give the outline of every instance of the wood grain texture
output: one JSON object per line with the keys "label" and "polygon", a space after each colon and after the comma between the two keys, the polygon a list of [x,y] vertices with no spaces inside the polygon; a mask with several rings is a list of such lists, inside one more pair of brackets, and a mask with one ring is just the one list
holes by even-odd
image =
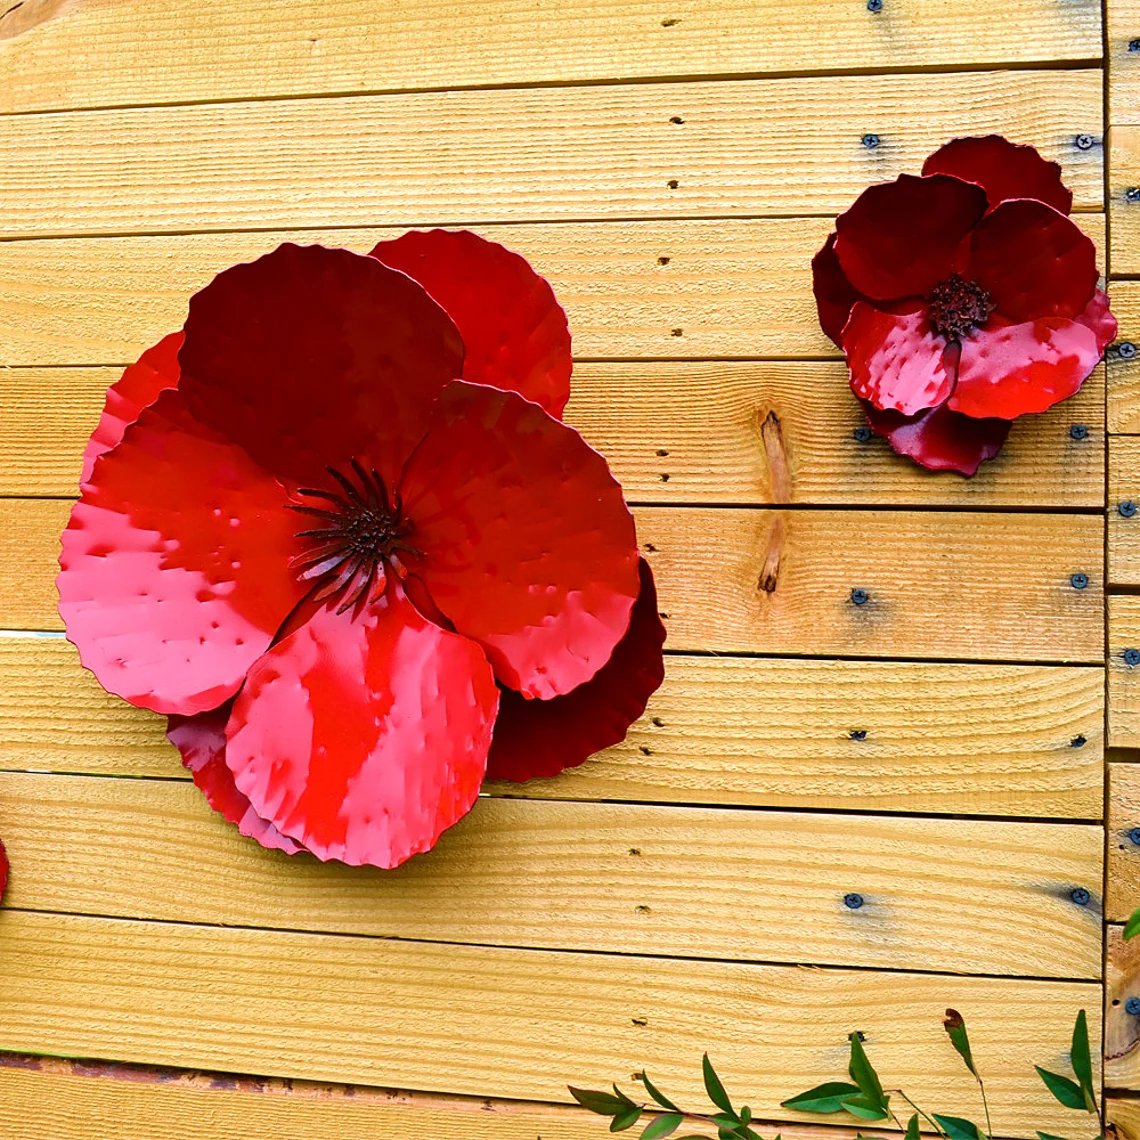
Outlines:
{"label": "wood grain texture", "polygon": [[1140,353],[1133,353],[1131,347],[1121,353],[1121,346],[1126,343],[1134,347],[1140,347],[1140,282],[1124,281],[1112,281],[1109,286],[1112,308],[1119,321],[1118,341],[1109,350],[1106,358],[1108,378],[1107,391],[1107,414],[1108,430],[1112,433],[1140,433]]}
{"label": "wood grain texture", "polygon": [[1113,925],[1106,928],[1106,962],[1104,1020],[1104,1068],[1103,1077],[1105,1088],[1128,1090],[1140,1088],[1140,1017],[1127,1012],[1128,997],[1140,996],[1140,940],[1123,941],[1122,927]]}
{"label": "wood grain texture", "polygon": [[[701,220],[482,226],[475,230],[520,252],[549,280],[569,314],[577,357],[699,359],[741,357],[836,357],[837,349],[820,331],[811,290],[810,261],[831,229],[831,218]],[[285,241],[314,242],[367,252],[380,240],[403,232],[402,227],[66,240],[0,241],[0,366],[126,364],[157,340],[183,324],[189,297],[226,266],[259,256]],[[1105,247],[1104,215],[1087,213],[1076,220],[1103,251]]]}
{"label": "wood grain texture", "polygon": [[1113,436],[1109,444],[1107,533],[1108,578],[1110,585],[1127,585],[1140,584],[1140,437],[1128,436]]}
{"label": "wood grain texture", "polygon": [[[495,794],[551,799],[678,802],[750,806],[831,808],[1087,819],[1100,818],[1102,803],[1103,674],[1099,669],[683,657],[669,656],[665,683],[623,743],[552,779],[491,786]],[[163,735],[164,720],[105,694],[65,640],[0,636],[0,768],[185,779],[186,773]]]}
{"label": "wood grain texture", "polygon": [[[343,97],[0,117],[0,237],[339,225],[416,224],[653,217],[836,213],[869,183],[919,168],[926,155],[949,138],[992,130],[994,106],[1001,105],[1005,132],[1061,161],[1079,207],[1101,209],[1103,204],[1101,147],[1079,150],[1076,137],[1102,135],[1101,72],[1093,69],[810,78]],[[875,130],[886,143],[869,150],[861,141],[868,128],[868,108],[875,108]]]}
{"label": "wood grain texture", "polygon": [[1124,1095],[1110,1095],[1105,1098],[1104,1107],[1106,1121],[1110,1124],[1119,1140],[1140,1140],[1140,1100]]}
{"label": "wood grain texture", "polygon": [[[793,7],[771,0],[680,0],[664,8],[653,0],[580,4],[570,13],[556,3],[421,0],[378,8],[364,0],[304,1],[287,5],[278,0],[206,1],[186,14],[156,0],[123,5],[97,0],[29,0],[0,19],[0,68],[5,76],[0,112],[324,93],[695,76],[951,65],[958,66],[1093,59],[1101,54],[1100,7],[1088,0],[1061,7],[1042,0],[1008,0],[998,20],[985,0],[965,0],[951,12],[938,0],[920,0],[876,15],[840,0],[804,0]],[[828,29],[829,50],[820,50],[819,28]]]}
{"label": "wood grain texture", "polygon": [[[643,507],[636,512],[641,545],[655,570],[672,650],[685,651],[1092,662],[1103,656],[1102,518],[1089,516],[913,512],[834,511]],[[65,500],[0,499],[0,628],[59,630],[54,583],[60,535],[71,505]],[[757,585],[774,539],[780,542],[776,586],[770,593]],[[1075,571],[1089,575],[1088,588],[1074,589],[1070,580]],[[851,603],[854,588],[870,592],[865,606]],[[954,601],[953,620],[948,620],[947,597]]]}
{"label": "wood grain texture", "polygon": [[680,1098],[701,1098],[698,1057],[708,1049],[728,1087],[747,1090],[758,1117],[787,1116],[777,1102],[843,1069],[848,1031],[861,1030],[879,1068],[916,1097],[962,1115],[976,1108],[976,1086],[944,1039],[939,1022],[948,1004],[968,1018],[974,1050],[984,1061],[997,1135],[1025,1136],[1035,1127],[1060,1130],[1068,1114],[1044,1104],[1030,1063],[1061,1064],[1077,1008],[1089,1008],[1092,1033],[1099,1034],[1099,985],[749,965],[422,944],[379,939],[176,925],[6,911],[0,912],[0,1048],[331,1081],[389,1084],[432,1091],[565,1102],[567,1081],[594,1088],[643,1067]]}
{"label": "wood grain texture", "polygon": [[1140,904],[1140,844],[1134,841],[1133,835],[1140,839],[1140,783],[1140,765],[1128,763],[1111,763],[1109,767],[1109,790],[1107,828],[1107,864],[1105,916],[1109,921],[1124,922]]}
{"label": "wood grain texture", "polygon": [[1131,125],[1117,121],[1111,125],[1110,147],[1112,156],[1107,181],[1108,206],[1111,222],[1111,243],[1110,260],[1111,270],[1114,275],[1133,276],[1140,274],[1140,200],[1131,200],[1128,192],[1140,189],[1140,125]]}
{"label": "wood grain texture", "polygon": [[[429,852],[391,874],[267,852],[213,813],[195,787],[179,782],[0,773],[0,820],[14,872],[5,905],[22,909],[492,945],[775,962],[800,962],[1062,978],[1098,978],[1101,971],[1100,900],[1078,907],[1069,896],[1076,887],[1100,894],[1104,831],[1093,826],[734,811],[723,809],[484,799]],[[843,904],[850,891],[866,900],[857,911]],[[1035,938],[1009,937],[1014,929],[1034,929]],[[440,907],[445,898],[464,899],[463,908]],[[70,873],[82,851],[83,875]]]}
{"label": "wood grain texture", "polygon": [[1131,595],[1116,595],[1108,597],[1108,745],[1114,748],[1140,748],[1140,666],[1129,664],[1132,655],[1125,656],[1130,649],[1140,650],[1140,597]]}
{"label": "wood grain texture", "polygon": [[[898,458],[882,440],[860,443],[852,433],[864,421],[841,362],[673,363],[581,363],[575,371],[567,420],[606,456],[632,502],[948,505],[1061,507],[1101,505],[1104,496],[1103,369],[1098,369],[1076,397],[1045,416],[1028,417],[1017,425],[1002,455],[971,480],[929,472]],[[117,378],[118,370],[101,368],[0,368],[0,495],[70,496],[75,493],[79,458],[102,406],[105,388]],[[1091,427],[1087,438],[1073,440],[1069,428],[1078,423]]]}
{"label": "wood grain texture", "polygon": [[1107,106],[1109,121],[1112,125],[1140,123],[1140,52],[1129,48],[1138,37],[1140,26],[1140,13],[1135,0],[1110,0],[1105,6],[1105,53],[1104,62],[1107,74]]}

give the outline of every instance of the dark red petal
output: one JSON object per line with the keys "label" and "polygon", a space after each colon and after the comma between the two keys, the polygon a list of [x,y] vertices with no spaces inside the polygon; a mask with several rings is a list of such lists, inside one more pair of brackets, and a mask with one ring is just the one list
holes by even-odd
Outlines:
{"label": "dark red petal", "polygon": [[878,408],[895,410],[908,416],[944,402],[952,391],[954,382],[954,352],[930,327],[924,307],[914,307],[910,312],[894,313],[883,311],[863,302],[856,302],[843,334],[843,345],[849,369],[851,387],[857,396],[870,401]]}
{"label": "dark red petal", "polygon": [[547,700],[526,699],[514,690],[503,689],[488,762],[487,778],[520,781],[556,775],[564,769],[580,765],[593,754],[623,741],[630,725],[643,713],[649,698],[660,686],[664,677],[663,647],[666,632],[657,610],[657,596],[652,571],[643,558],[640,564],[641,591],[631,614],[630,626],[608,661],[593,678],[567,694]]}
{"label": "dark red petal", "polygon": [[876,434],[884,437],[896,453],[909,457],[922,466],[932,470],[954,470],[966,476],[974,475],[982,462],[996,457],[1004,444],[1012,424],[1004,419],[975,419],[951,410],[945,405],[920,412],[916,416],[904,417],[897,412],[877,410],[869,401],[862,401],[868,423]]}
{"label": "dark red petal", "polygon": [[1047,316],[1078,317],[1085,309],[1096,290],[1098,277],[1095,245],[1071,220],[1050,207],[1034,200],[1007,201],[987,216],[974,231],[970,244],[970,263],[966,273],[989,293],[997,314],[1012,324]]}
{"label": "dark red petal", "polygon": [[977,330],[963,341],[957,386],[949,402],[950,408],[976,418],[994,417],[1010,420],[1024,414],[1042,412],[1075,393],[1100,360],[1102,352],[1095,333],[1084,323],[1052,317],[1026,323]]}
{"label": "dark red petal", "polygon": [[416,279],[447,312],[461,334],[466,352],[461,378],[472,382],[517,391],[555,417],[560,419],[570,393],[572,363],[570,335],[566,316],[548,282],[519,254],[467,231],[436,231],[411,231],[396,239],[379,243],[370,255]]}
{"label": "dark red petal", "polygon": [[9,876],[9,861],[6,851],[2,842],[0,842],[0,901],[2,901],[6,888]]}
{"label": "dark red petal", "polygon": [[409,540],[424,553],[407,561],[457,630],[482,644],[503,683],[532,697],[548,698],[568,692],[589,679],[606,663],[628,626],[630,611],[639,592],[638,557],[633,519],[605,460],[574,431],[515,394],[457,381],[445,391],[430,431],[410,459],[401,484],[406,511],[415,526]]}
{"label": "dark red petal", "polygon": [[1101,352],[1116,338],[1118,327],[1117,320],[1111,312],[1109,299],[1103,291],[1097,289],[1085,310],[1075,320],[1092,330],[1097,339],[1098,346]]}
{"label": "dark red petal", "polygon": [[238,689],[250,664],[263,652],[302,592],[286,565],[296,546],[297,518],[285,507],[285,492],[238,447],[204,427],[187,412],[178,389],[170,389],[126,430],[122,443],[99,459],[63,534],[59,587],[61,616],[85,666],[93,671],[105,688],[136,705],[164,713],[192,714],[217,707]]}
{"label": "dark red petal", "polygon": [[845,276],[835,253],[836,234],[832,233],[812,261],[813,287],[821,328],[837,346],[842,347],[841,340],[843,330],[855,301],[866,300],[853,288]]}
{"label": "dark red petal", "polygon": [[483,779],[499,697],[490,665],[476,643],[429,623],[397,588],[355,617],[322,608],[309,622],[270,649],[251,669],[246,685],[236,699],[227,732],[226,762],[256,811],[321,859],[391,868],[434,845],[440,834],[471,810]]}
{"label": "dark red petal", "polygon": [[172,716],[168,719],[167,737],[180,752],[183,764],[192,775],[194,783],[203,793],[211,808],[229,822],[237,825],[239,833],[255,840],[264,847],[294,854],[304,849],[296,841],[281,834],[275,826],[257,814],[246,796],[237,789],[233,775],[225,761],[226,737],[225,731],[233,702],[228,702],[219,708],[190,717]]}
{"label": "dark red petal", "polygon": [[924,163],[922,175],[944,174],[977,184],[985,191],[991,209],[1007,199],[1036,199],[1066,214],[1072,209],[1072,193],[1062,184],[1062,170],[1059,164],[1044,159],[1033,146],[1015,144],[998,135],[954,139],[935,152]]}
{"label": "dark red petal", "polygon": [[894,182],[871,186],[836,222],[836,255],[852,287],[872,299],[891,300],[923,295],[958,268],[962,243],[986,210],[986,194],[974,184],[943,176],[921,178],[903,174]]}
{"label": "dark red petal", "polygon": [[286,482],[323,486],[326,465],[342,465],[354,457],[378,469],[389,482],[397,476],[404,459],[422,435],[436,395],[462,371],[462,344],[451,320],[417,283],[370,257],[338,249],[284,245],[256,261],[227,269],[191,300],[181,361],[181,387],[190,408],[202,421],[235,441],[266,469]]}
{"label": "dark red petal", "polygon": [[168,335],[141,355],[138,361],[128,366],[118,381],[108,390],[102,415],[89,441],[84,455],[81,483],[86,483],[90,478],[96,459],[105,452],[119,443],[127,426],[137,420],[143,409],[154,403],[163,390],[177,386],[179,375],[177,355],[183,341],[183,335],[180,331]]}

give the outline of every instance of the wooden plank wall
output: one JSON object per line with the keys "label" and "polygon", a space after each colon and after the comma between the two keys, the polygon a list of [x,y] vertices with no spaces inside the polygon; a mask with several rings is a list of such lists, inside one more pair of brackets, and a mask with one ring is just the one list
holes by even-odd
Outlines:
{"label": "wooden plank wall", "polygon": [[[850,1139],[779,1108],[781,1098],[840,1073],[847,1032],[860,1029],[889,1081],[947,1111],[973,1115],[975,1088],[938,1028],[948,1004],[968,1017],[1000,1136],[1066,1132],[1068,1117],[1045,1107],[1032,1062],[1059,1067],[1078,1008],[1100,1033],[1105,927],[1140,899],[1130,833],[1140,822],[1140,679],[1122,650],[1140,643],[1140,522],[1115,510],[1124,497],[1140,502],[1140,358],[1118,348],[1102,368],[1073,402],[1016,427],[1004,455],[971,481],[927,474],[852,435],[860,416],[811,303],[809,262],[835,215],[867,184],[910,169],[950,136],[1001,130],[1063,163],[1083,225],[1112,264],[1123,335],[1140,344],[1140,215],[1127,166],[1140,144],[1140,5],[1089,0],[795,0],[415,0],[392,6],[360,0],[25,0],[0,15],[0,826],[14,869],[0,924],[0,1135],[32,1140],[264,1135],[588,1140],[605,1124],[567,1106],[566,1082],[599,1086],[644,1067],[682,1099],[699,1101],[699,1055],[709,1049],[728,1083],[791,1140]],[[293,239],[365,248],[410,225],[466,225],[521,250],[551,279],[570,313],[578,362],[569,417],[610,458],[634,505],[669,630],[667,682],[625,744],[560,779],[497,789],[430,854],[389,875],[264,853],[210,815],[151,718],[104,696],[60,636],[52,585],[57,542],[102,393],[124,364],[181,321],[188,295],[220,268]],[[1138,1088],[1129,960],[1111,928],[1105,1082]],[[1105,737],[1105,452],[1108,456],[1109,722]],[[1106,743],[1113,749],[1108,898],[1104,892]],[[1107,28],[1113,163],[1105,170],[1104,36]],[[774,593],[757,589],[773,550],[780,566]],[[1118,1100],[1113,1119],[1132,1132],[1133,1102]]]}

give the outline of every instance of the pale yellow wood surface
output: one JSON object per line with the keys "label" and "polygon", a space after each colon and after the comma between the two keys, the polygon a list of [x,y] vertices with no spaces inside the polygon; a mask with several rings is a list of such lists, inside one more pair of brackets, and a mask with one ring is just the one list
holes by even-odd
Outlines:
{"label": "pale yellow wood surface", "polygon": [[1118,320],[1119,330],[1117,345],[1110,348],[1106,358],[1107,376],[1107,423],[1110,433],[1140,433],[1140,355],[1121,356],[1119,345],[1126,342],[1140,349],[1140,283],[1129,281],[1112,281],[1109,285],[1112,308]]}
{"label": "pale yellow wood surface", "polygon": [[1114,1129],[1117,1137],[1121,1140],[1140,1140],[1140,1100],[1124,1095],[1113,1095],[1105,1098],[1105,1117]]}
{"label": "pale yellow wood surface", "polygon": [[[860,442],[852,435],[864,418],[847,385],[842,362],[656,363],[585,363],[576,367],[567,418],[606,456],[631,501],[736,503],[1022,505],[1036,508],[1101,505],[1104,494],[1103,369],[1097,369],[1078,396],[1051,413],[1018,424],[1007,447],[973,479],[926,472],[915,464],[900,462],[883,441]],[[0,368],[0,495],[74,495],[78,461],[117,370],[102,368]],[[1074,439],[1069,431],[1077,423],[1090,429],[1085,439]]]}
{"label": "pale yellow wood surface", "polygon": [[1129,200],[1128,191],[1140,188],[1140,124],[1132,125],[1116,122],[1110,128],[1110,147],[1111,159],[1107,181],[1108,205],[1111,222],[1111,272],[1115,275],[1134,276],[1140,273],[1140,201]]}
{"label": "pale yellow wood surface", "polygon": [[1105,64],[1107,75],[1107,107],[1109,122],[1113,124],[1140,124],[1140,51],[1130,50],[1130,44],[1140,38],[1140,9],[1135,0],[1110,0],[1105,5]]}
{"label": "pale yellow wood surface", "polygon": [[0,916],[0,1048],[28,1052],[95,1055],[133,1061],[467,1093],[564,1101],[568,1079],[592,1088],[644,1067],[681,1098],[700,1096],[699,1057],[708,1049],[728,1087],[747,1088],[758,1116],[786,1116],[778,1101],[843,1069],[848,1031],[861,1030],[879,1067],[914,1095],[959,1115],[976,1110],[976,1086],[943,1036],[940,1021],[948,1004],[968,1017],[975,1053],[984,1058],[995,1129],[999,1135],[1030,1135],[1034,1126],[1058,1131],[1068,1116],[1039,1097],[1032,1063],[1061,1064],[1077,1008],[1088,1008],[1094,1037],[1099,1034],[1100,987],[1093,984],[749,965],[428,944],[377,939],[138,922],[4,910]]}
{"label": "pale yellow wood surface", "polygon": [[[623,743],[554,778],[492,787],[499,794],[550,799],[620,800],[1096,819],[1102,810],[1103,673],[1101,669],[686,657],[669,656],[665,683]],[[0,636],[0,768],[185,779],[186,773],[163,735],[164,719],[109,697],[80,666],[73,648],[63,640]]]}
{"label": "pale yellow wood surface", "polygon": [[[588,358],[837,357],[837,349],[820,331],[811,289],[810,260],[831,230],[831,218],[702,220],[475,226],[476,231],[523,253],[552,284],[569,314],[577,356]],[[287,240],[346,247],[361,252],[404,230],[372,228],[73,240],[0,242],[0,365],[125,364],[137,358],[143,349],[182,325],[190,295],[226,266],[261,255]],[[1104,215],[1087,214],[1076,219],[1102,250],[1105,246]]]}
{"label": "pale yellow wood surface", "polygon": [[392,6],[353,0],[284,2],[280,0],[206,1],[187,12],[157,0],[134,0],[129,6],[100,0],[28,0],[0,19],[0,70],[5,76],[0,112],[156,102],[172,103],[280,95],[736,74],[1086,60],[1101,54],[1100,9],[1089,0],[1059,6],[1043,0],[1007,0],[998,20],[986,0],[964,0],[950,9],[940,0],[918,0],[878,15],[843,0],[802,0],[793,6],[774,0],[679,0],[665,7],[651,0],[580,4],[571,12],[554,1],[425,0]]}
{"label": "pale yellow wood surface", "polygon": [[[5,904],[25,909],[482,944],[759,961],[816,963],[1065,978],[1098,978],[1101,969],[1100,886],[1103,833],[1100,827],[1059,824],[919,820],[647,806],[484,799],[429,852],[391,874],[267,852],[210,811],[197,789],[183,782],[127,780],[58,775],[0,774],[0,811],[5,845],[17,870]],[[1080,887],[1095,897],[1080,907],[1069,896]],[[850,891],[866,900],[858,911],[843,904]],[[463,900],[462,908],[440,907],[446,898]],[[81,851],[83,874],[72,872]]]}
{"label": "pale yellow wood surface", "polygon": [[[657,574],[660,601],[673,650],[1079,662],[1100,660],[1103,650],[1101,567],[1103,520],[1093,516],[990,514],[967,512],[888,512],[643,507],[636,512],[641,544]],[[59,534],[68,520],[67,500],[0,499],[0,629],[60,629],[55,592]],[[774,590],[761,589],[762,571],[778,555]],[[851,602],[852,589],[867,589],[870,600],[860,607]],[[1070,577],[1077,572],[1088,574],[1088,588],[1074,589]]]}
{"label": "pale yellow wood surface", "polygon": [[1129,763],[1111,763],[1109,767],[1109,792],[1107,826],[1107,885],[1104,916],[1110,921],[1124,922],[1135,909],[1140,908],[1140,845],[1132,840],[1133,831],[1140,838],[1140,782],[1140,765]]}
{"label": "pale yellow wood surface", "polygon": [[[1129,585],[1140,584],[1140,437],[1118,436],[1110,439],[1109,452],[1107,494],[1107,548],[1108,580],[1111,585]],[[1136,505],[1136,513],[1130,513],[1129,503]],[[1122,514],[1120,504],[1126,504]]]}
{"label": "pale yellow wood surface", "polygon": [[1104,1019],[1104,1063],[1103,1080],[1106,1088],[1123,1089],[1140,1089],[1140,1018],[1128,1012],[1126,1004],[1129,997],[1140,996],[1140,940],[1123,941],[1121,926],[1107,926],[1106,931],[1106,965]]}
{"label": "pale yellow wood surface", "polygon": [[1140,596],[1115,595],[1108,598],[1108,638],[1107,657],[1108,679],[1108,743],[1110,747],[1140,748],[1140,666],[1129,665],[1125,652],[1131,649],[1140,650]]}
{"label": "pale yellow wood surface", "polygon": [[[1094,69],[850,77],[368,96],[0,117],[0,234],[4,237],[328,225],[405,224],[837,212],[869,183],[920,167],[927,154],[951,136],[991,131],[995,106],[1002,106],[1002,129],[1063,163],[1079,207],[1103,206],[1101,150],[1076,148],[1077,135],[1100,135],[1102,73]],[[869,107],[875,110],[875,129],[889,144],[870,150],[862,145]]]}

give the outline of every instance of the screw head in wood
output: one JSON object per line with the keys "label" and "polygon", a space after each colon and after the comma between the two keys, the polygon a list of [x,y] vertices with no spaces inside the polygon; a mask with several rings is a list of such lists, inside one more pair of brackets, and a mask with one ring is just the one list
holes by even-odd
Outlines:
{"label": "screw head in wood", "polygon": [[1087,426],[1083,424],[1074,424],[1070,426],[1069,432],[1070,436],[1073,440],[1080,441],[1086,440],[1089,436],[1089,430]]}
{"label": "screw head in wood", "polygon": [[861,908],[864,904],[864,899],[862,895],[856,892],[849,892],[844,897],[844,905],[849,909],[856,910]]}
{"label": "screw head in wood", "polygon": [[850,601],[857,606],[862,606],[868,603],[870,599],[870,595],[865,589],[859,588],[853,588],[850,594]]}
{"label": "screw head in wood", "polygon": [[1126,648],[1121,655],[1126,665],[1134,667],[1140,663],[1140,649],[1132,648]]}
{"label": "screw head in wood", "polygon": [[1070,582],[1072,588],[1079,590],[1083,590],[1087,588],[1090,580],[1087,574],[1080,572],[1071,575]]}
{"label": "screw head in wood", "polygon": [[1082,887],[1076,887],[1070,893],[1070,898],[1077,906],[1087,906],[1091,900],[1091,896],[1089,891]]}
{"label": "screw head in wood", "polygon": [[1080,134],[1075,137],[1074,143],[1078,150],[1085,151],[1090,149],[1095,145],[1095,141],[1094,137],[1088,134]]}
{"label": "screw head in wood", "polygon": [[1128,834],[1130,840],[1135,846],[1140,846],[1140,827],[1133,827]]}
{"label": "screw head in wood", "polygon": [[869,426],[864,425],[854,428],[853,437],[858,443],[868,443],[873,437],[873,431]]}
{"label": "screw head in wood", "polygon": [[1120,341],[1116,347],[1117,355],[1122,359],[1130,360],[1136,357],[1137,353],[1137,347],[1132,341]]}
{"label": "screw head in wood", "polygon": [[881,141],[880,136],[873,133],[868,133],[863,135],[861,141],[863,146],[869,149],[873,149],[879,146]]}
{"label": "screw head in wood", "polygon": [[1125,1003],[1125,1009],[1127,1013],[1133,1016],[1140,1015],[1140,997],[1133,996],[1128,998]]}
{"label": "screw head in wood", "polygon": [[1126,201],[1134,203],[1140,201],[1140,188],[1136,187],[1131,187],[1126,189],[1124,195]]}
{"label": "screw head in wood", "polygon": [[1137,511],[1137,505],[1135,501],[1126,499],[1118,503],[1117,510],[1120,516],[1126,518],[1130,518],[1134,517]]}

